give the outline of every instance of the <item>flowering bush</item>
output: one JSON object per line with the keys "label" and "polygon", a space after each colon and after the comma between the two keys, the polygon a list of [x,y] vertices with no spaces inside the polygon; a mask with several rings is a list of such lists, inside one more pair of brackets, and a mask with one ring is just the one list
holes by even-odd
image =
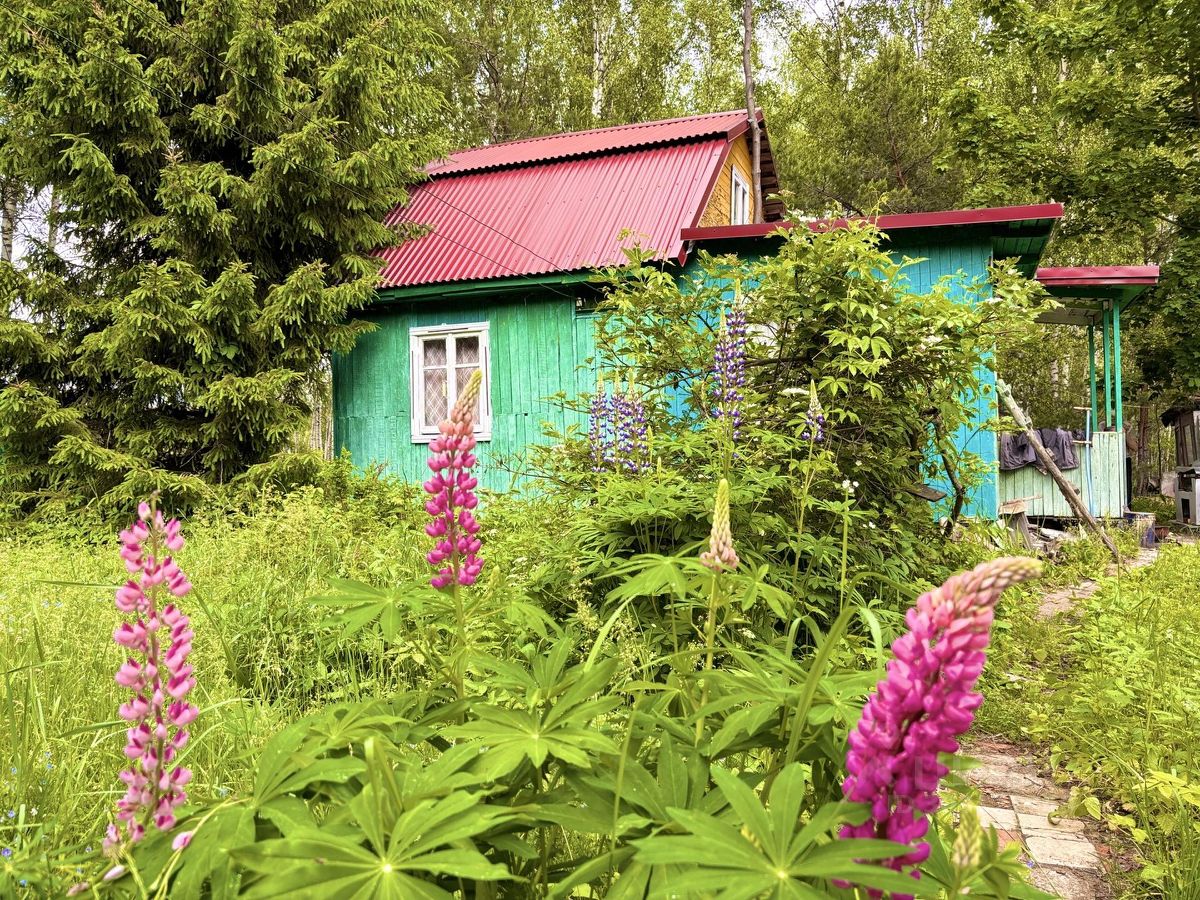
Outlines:
{"label": "flowering bush", "polygon": [[866,704],[861,719],[848,738],[850,748],[843,790],[848,800],[869,804],[870,816],[863,824],[843,827],[842,837],[879,838],[905,845],[909,851],[884,862],[898,872],[926,861],[931,847],[922,840],[929,830],[929,815],[939,808],[938,782],[949,770],[938,757],[959,751],[958,737],[966,732],[983,697],[973,690],[983,668],[996,603],[1004,589],[1038,575],[1041,565],[1034,560],[1017,557],[984,562],[970,572],[953,576],[938,588],[922,595],[907,615],[908,631],[894,642],[886,676]]}

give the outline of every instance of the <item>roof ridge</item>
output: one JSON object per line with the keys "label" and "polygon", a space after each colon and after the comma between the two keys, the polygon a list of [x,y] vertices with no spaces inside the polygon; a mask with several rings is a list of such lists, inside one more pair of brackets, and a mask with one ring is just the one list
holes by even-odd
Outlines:
{"label": "roof ridge", "polygon": [[525,143],[531,143],[570,136],[588,135],[614,131],[620,131],[664,125],[732,115],[744,111],[735,107],[734,109],[645,121],[611,125],[594,128],[555,132],[548,134],[507,140],[494,143],[487,143],[469,147],[462,147],[448,154],[447,160],[455,154],[478,150],[505,147]]}
{"label": "roof ridge", "polygon": [[[731,122],[732,117],[742,116],[744,125],[745,111],[739,108],[672,118],[606,126],[599,128],[555,133],[460,149],[428,164],[425,171],[431,178],[448,177],[474,171],[523,167],[527,165],[591,156],[668,144],[693,141],[719,133],[727,134],[738,125]],[[707,120],[722,122],[724,127],[710,129],[696,128],[688,133],[686,125],[700,125]],[[615,143],[609,145],[598,144],[597,139],[612,135]]]}

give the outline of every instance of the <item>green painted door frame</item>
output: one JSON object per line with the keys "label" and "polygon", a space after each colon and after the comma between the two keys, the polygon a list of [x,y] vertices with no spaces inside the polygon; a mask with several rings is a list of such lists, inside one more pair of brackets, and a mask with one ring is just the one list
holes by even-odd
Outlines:
{"label": "green painted door frame", "polygon": [[1111,341],[1111,315],[1108,302],[1105,302],[1103,310],[1103,324],[1102,328],[1104,385],[1105,391],[1104,414],[1104,423],[1106,428],[1112,425],[1113,419],[1112,366]]}
{"label": "green painted door frame", "polygon": [[1090,430],[1097,430],[1099,426],[1097,376],[1095,353],[1095,323],[1090,323],[1087,328],[1089,361],[1090,408],[1091,412]]}

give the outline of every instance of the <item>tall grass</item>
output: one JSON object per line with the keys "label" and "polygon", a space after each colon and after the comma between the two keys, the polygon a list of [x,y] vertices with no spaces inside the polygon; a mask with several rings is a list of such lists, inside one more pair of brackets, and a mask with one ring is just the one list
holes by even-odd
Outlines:
{"label": "tall grass", "polygon": [[981,726],[1029,737],[1049,747],[1052,763],[1103,802],[1101,819],[1131,840],[1145,865],[1129,896],[1190,900],[1200,899],[1200,605],[1200,546],[1167,546],[1153,566],[1104,581],[1100,591],[1081,602],[1069,618],[1046,622],[1035,619],[1033,600],[1009,614],[998,630],[1002,636],[989,664]]}
{"label": "tall grass", "polygon": [[[245,788],[255,751],[281,727],[326,701],[387,693],[399,686],[405,671],[364,641],[342,642],[319,626],[322,612],[306,601],[337,575],[385,583],[412,576],[422,564],[418,509],[411,494],[383,502],[332,502],[319,490],[304,490],[283,498],[271,495],[245,512],[208,513],[184,524],[188,543],[179,559],[196,587],[183,604],[192,615],[195,631],[196,702],[202,710],[183,758],[196,774],[192,794],[198,801]],[[0,839],[0,847],[24,854],[42,852],[38,844],[78,849],[96,848],[116,798],[125,727],[115,714],[122,697],[112,675],[124,659],[110,636],[119,620],[112,592],[125,578],[114,533],[76,533],[63,528],[9,530],[0,541]]]}

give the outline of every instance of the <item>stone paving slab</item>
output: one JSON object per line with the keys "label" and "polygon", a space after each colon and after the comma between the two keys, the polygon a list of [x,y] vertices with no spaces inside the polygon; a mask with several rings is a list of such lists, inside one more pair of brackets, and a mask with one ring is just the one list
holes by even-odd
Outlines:
{"label": "stone paving slab", "polygon": [[1043,832],[1052,835],[1066,835],[1081,834],[1085,828],[1085,823],[1078,819],[1057,819],[1052,823],[1045,815],[1022,813],[1017,814],[1019,828],[1026,833]]}
{"label": "stone paving slab", "polygon": [[1053,813],[1061,804],[1054,800],[1036,797],[1031,797],[1020,795],[1011,795],[1012,808],[1019,814],[1032,815],[1046,817]]}
{"label": "stone paving slab", "polygon": [[1030,881],[1035,887],[1066,900],[1094,900],[1098,896],[1096,886],[1093,880],[1087,876],[1073,872],[1061,872],[1044,867],[1034,869],[1030,875]]}
{"label": "stone paving slab", "polygon": [[1013,810],[993,807],[980,806],[976,810],[981,826],[985,828],[992,826],[998,830],[1007,830],[1019,833],[1020,827],[1017,815]]}
{"label": "stone paving slab", "polygon": [[1024,842],[1030,856],[1036,864],[1054,868],[1066,868],[1099,874],[1102,870],[1100,858],[1092,842],[1081,835],[1077,840],[1073,836],[1049,835],[1039,832],[1023,832]]}

